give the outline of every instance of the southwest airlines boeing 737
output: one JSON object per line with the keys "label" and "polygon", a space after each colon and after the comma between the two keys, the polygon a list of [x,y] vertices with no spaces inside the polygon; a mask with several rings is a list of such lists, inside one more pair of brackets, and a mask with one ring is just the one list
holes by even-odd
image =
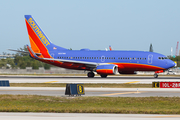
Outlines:
{"label": "southwest airlines boeing 737", "polygon": [[87,75],[89,77],[94,77],[94,71],[98,74],[103,78],[107,78],[107,75],[112,75],[120,73],[121,74],[135,74],[135,71],[153,71],[155,72],[154,77],[157,78],[159,73],[163,72],[168,69],[175,66],[175,63],[167,58],[167,57],[161,54],[156,53],[152,52],[136,51],[99,51],[86,49],[76,50],[69,50],[65,48],[56,45],[51,42],[40,28],[32,17],[31,15],[25,15],[25,20],[27,28],[29,38],[31,47],[27,45],[27,46],[30,56],[35,59],[46,63],[60,67],[69,69],[82,70],[89,71]]}

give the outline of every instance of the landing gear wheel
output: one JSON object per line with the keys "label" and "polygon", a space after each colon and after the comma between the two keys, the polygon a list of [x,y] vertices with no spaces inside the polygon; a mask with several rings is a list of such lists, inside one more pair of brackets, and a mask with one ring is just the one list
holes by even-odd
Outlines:
{"label": "landing gear wheel", "polygon": [[106,75],[101,75],[100,74],[101,78],[106,78],[108,76]]}
{"label": "landing gear wheel", "polygon": [[96,75],[92,72],[88,72],[87,76],[89,77],[87,78],[92,78]]}
{"label": "landing gear wheel", "polygon": [[158,74],[154,74],[154,78],[158,78]]}

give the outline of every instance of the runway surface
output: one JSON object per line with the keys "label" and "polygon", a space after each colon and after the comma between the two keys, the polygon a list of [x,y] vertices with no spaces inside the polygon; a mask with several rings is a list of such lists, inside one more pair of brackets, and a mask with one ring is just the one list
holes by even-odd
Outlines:
{"label": "runway surface", "polygon": [[[80,77],[72,77],[42,76],[44,77],[38,76],[0,76],[0,80],[9,80],[11,84],[12,83],[126,83],[135,84],[139,83],[152,84],[153,81],[179,81],[180,77],[176,77],[160,76],[160,77],[156,79],[151,76],[130,76],[132,77],[126,76],[111,76],[107,78],[102,78],[98,77],[92,78],[88,78],[84,76]],[[167,88],[167,89],[163,88],[159,89],[160,88],[85,88],[85,96],[98,96],[119,97],[148,97],[152,96],[173,97],[180,97],[180,89],[176,88],[171,89]],[[58,87],[11,87],[0,87],[0,94],[21,94],[26,95],[30,94],[35,95],[58,96],[65,96],[65,86],[64,88]]]}
{"label": "runway surface", "polygon": [[178,120],[180,119],[180,115],[167,115],[149,114],[91,114],[83,113],[85,114],[79,113],[0,113],[0,119],[5,120],[39,120],[73,120],[107,120],[113,119],[114,120],[121,120],[119,119],[128,120],[170,120],[168,119],[174,120]]}
{"label": "runway surface", "polygon": [[[113,97],[149,97],[153,96],[166,97],[180,97],[180,89],[162,88],[164,89],[154,88],[85,88],[85,95],[82,96],[96,96]],[[17,94],[26,95],[36,95],[53,96],[59,96],[64,97],[65,95],[65,87],[1,87],[0,90],[0,94],[8,94],[19,95]]]}
{"label": "runway surface", "polygon": [[[83,113],[85,114],[79,113],[6,113],[2,112],[4,113],[0,113],[0,119],[5,120],[18,120],[25,120],[23,119],[30,120],[41,120],[39,119],[48,120],[77,120],[81,119],[90,120],[108,120],[110,119],[117,120],[121,119],[126,120],[162,120],[160,119],[167,120],[171,119],[174,120],[178,120],[180,119],[180,115],[168,115],[146,114],[91,114]],[[180,77],[174,77],[160,76],[159,78],[155,79],[151,76],[133,76],[129,77],[125,76],[119,76],[104,78],[97,77],[93,78],[81,77],[66,77],[46,76],[42,77],[38,76],[0,76],[0,80],[9,80],[11,84],[12,83],[126,83],[135,84],[139,83],[152,84],[153,81],[179,81]],[[103,88],[99,87],[101,88],[85,88],[85,95],[82,96],[94,96],[117,97],[148,97],[152,96],[173,97],[180,97],[180,89],[173,89],[165,88],[167,89],[151,88]],[[65,87],[0,87],[0,94],[11,94],[15,95],[19,94],[26,95],[36,95],[55,96],[59,96],[64,97],[65,95]]]}
{"label": "runway surface", "polygon": [[126,76],[110,76],[106,78],[94,77],[96,78],[87,78],[86,76],[78,77],[73,76],[71,77],[67,77],[59,76],[61,77],[53,76],[19,76],[0,76],[0,80],[9,80],[11,84],[12,83],[130,83],[137,84],[135,83],[146,84],[152,84],[153,81],[180,81],[180,77],[160,76],[158,77],[160,78],[153,78],[153,76],[130,76],[132,77]]}

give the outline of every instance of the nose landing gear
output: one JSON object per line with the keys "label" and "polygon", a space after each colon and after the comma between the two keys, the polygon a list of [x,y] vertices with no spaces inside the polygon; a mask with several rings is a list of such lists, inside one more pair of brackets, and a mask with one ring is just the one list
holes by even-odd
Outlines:
{"label": "nose landing gear", "polygon": [[163,73],[165,71],[162,70],[158,70],[160,71],[155,71],[154,78],[158,78],[158,73]]}
{"label": "nose landing gear", "polygon": [[154,78],[158,78],[158,74],[156,72],[154,75]]}

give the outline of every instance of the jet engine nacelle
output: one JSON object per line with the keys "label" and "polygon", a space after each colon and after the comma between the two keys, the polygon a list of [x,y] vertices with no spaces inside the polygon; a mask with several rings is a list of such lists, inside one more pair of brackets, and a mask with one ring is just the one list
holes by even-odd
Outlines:
{"label": "jet engine nacelle", "polygon": [[97,66],[96,70],[97,74],[102,74],[111,75],[119,73],[118,72],[118,66],[116,65],[110,64],[106,64],[108,65],[101,65]]}

